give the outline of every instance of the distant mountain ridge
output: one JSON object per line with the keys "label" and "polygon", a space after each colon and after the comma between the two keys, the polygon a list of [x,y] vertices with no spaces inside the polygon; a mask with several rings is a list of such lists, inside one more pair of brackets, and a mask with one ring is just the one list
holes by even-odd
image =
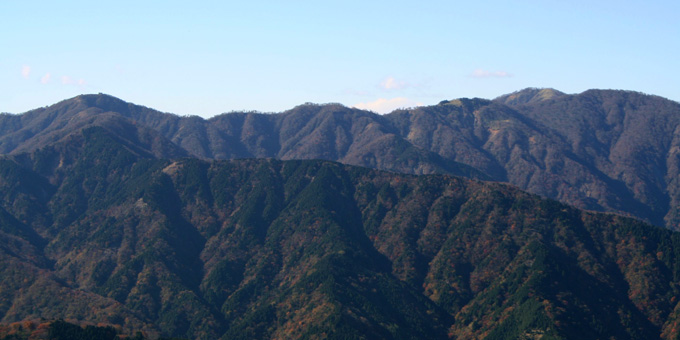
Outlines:
{"label": "distant mountain ridge", "polygon": [[566,95],[565,93],[549,88],[528,88],[498,97],[493,100],[507,105],[514,106],[525,104],[532,104],[543,101],[558,98]]}
{"label": "distant mountain ridge", "polygon": [[323,159],[361,166],[412,174],[442,173],[507,182],[526,190],[589,210],[608,211],[635,217],[673,229],[680,229],[680,104],[663,98],[629,91],[593,90],[570,96],[556,90],[530,88],[490,100],[464,98],[442,102],[437,105],[396,111],[386,115],[380,115],[335,104],[324,105],[306,104],[278,114],[239,112],[220,115],[207,120],[197,117],[181,117],[130,104],[107,95],[84,95],[20,115],[0,115],[0,151],[8,155],[29,152],[57,142],[77,130],[89,126],[101,126],[112,131],[139,153],[158,158],[175,158],[189,155],[206,159],[266,158],[289,159]]}

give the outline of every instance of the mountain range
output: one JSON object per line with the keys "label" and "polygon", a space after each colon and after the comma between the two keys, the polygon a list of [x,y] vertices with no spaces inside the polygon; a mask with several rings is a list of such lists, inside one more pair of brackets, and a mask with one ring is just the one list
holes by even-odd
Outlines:
{"label": "mountain range", "polygon": [[105,95],[84,95],[19,115],[0,114],[0,276],[0,324],[43,319],[112,325],[126,335],[140,330],[152,337],[159,335],[201,339],[264,338],[297,339],[325,338],[466,339],[677,338],[680,319],[680,236],[671,229],[677,229],[678,102],[633,92],[593,90],[572,96],[551,89],[528,89],[494,99],[461,99],[379,115],[334,104],[305,104],[279,114],[234,112],[207,119],[162,113]]}
{"label": "mountain range", "polygon": [[524,190],[589,210],[611,212],[638,218],[650,223],[672,229],[680,229],[680,183],[680,104],[663,98],[629,91],[591,90],[575,95],[568,95],[552,89],[527,89],[491,100],[465,99],[443,101],[437,105],[397,111],[382,115],[334,104],[306,104],[278,114],[264,114],[253,112],[231,112],[207,120],[196,116],[182,117],[131,104],[107,95],[84,95],[19,115],[0,115],[0,153],[9,154],[31,152],[59,141],[87,126],[103,126],[140,154],[160,158],[193,157],[209,160],[252,158],[301,159],[323,159],[359,166],[410,174],[427,174],[440,173],[510,183]]}

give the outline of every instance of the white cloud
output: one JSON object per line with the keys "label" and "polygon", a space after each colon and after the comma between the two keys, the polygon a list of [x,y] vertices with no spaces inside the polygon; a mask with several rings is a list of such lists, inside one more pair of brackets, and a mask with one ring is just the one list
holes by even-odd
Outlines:
{"label": "white cloud", "polygon": [[50,79],[51,79],[51,75],[50,73],[46,73],[41,79],[42,80],[40,80],[42,84],[46,84],[49,83]]}
{"label": "white cloud", "polygon": [[[66,75],[62,75],[64,76],[58,77],[62,85],[83,86],[87,85],[87,83],[83,78],[76,79]],[[52,80],[52,73],[47,71],[40,79],[40,83],[45,84],[49,84]],[[28,78],[31,72],[31,66],[23,66],[22,71],[22,75],[24,78]]]}
{"label": "white cloud", "polygon": [[77,80],[72,78],[69,76],[62,76],[61,79],[61,83],[64,85],[83,86],[87,84],[85,80],[81,78]]}
{"label": "white cloud", "polygon": [[404,81],[397,80],[393,77],[389,77],[380,83],[380,88],[387,90],[396,90],[403,89],[407,87],[408,87],[408,83]]}
{"label": "white cloud", "polygon": [[389,99],[384,98],[380,98],[372,102],[359,103],[352,106],[359,109],[373,111],[382,114],[388,113],[393,111],[399,108],[421,106],[425,104],[413,101],[407,98],[401,97],[398,97]]}
{"label": "white cloud", "polygon": [[489,71],[481,69],[475,69],[470,76],[474,78],[505,78],[512,77],[512,74],[509,73],[505,71]]}
{"label": "white cloud", "polygon": [[27,80],[31,72],[31,67],[27,65],[24,65],[22,68],[21,72],[22,76]]}

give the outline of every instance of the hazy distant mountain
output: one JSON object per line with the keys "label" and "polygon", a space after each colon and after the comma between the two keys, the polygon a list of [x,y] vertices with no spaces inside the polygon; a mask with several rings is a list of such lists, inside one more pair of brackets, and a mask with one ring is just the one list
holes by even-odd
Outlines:
{"label": "hazy distant mountain", "polygon": [[589,213],[506,186],[441,175],[417,176],[391,173],[321,161],[285,161],[271,160],[207,161],[195,159],[159,160],[133,147],[117,131],[93,125],[63,137],[57,143],[0,158],[0,316],[2,323],[44,318],[117,325],[130,334],[135,331],[200,339],[306,338],[489,339],[529,338],[558,339],[593,338],[641,339],[678,337],[680,282],[680,234],[614,215]]}
{"label": "hazy distant mountain", "polygon": [[675,229],[679,229],[680,217],[679,159],[680,104],[659,97],[624,91],[594,90],[575,95],[568,95],[552,89],[526,89],[493,100],[461,99],[442,102],[438,105],[398,111],[383,116],[334,104],[323,105],[305,104],[279,114],[241,112],[225,114],[206,120],[196,117],[181,117],[130,104],[106,95],[84,95],[20,115],[0,115],[0,150],[7,154],[29,152],[57,142],[74,131],[87,126],[102,126],[139,153],[151,157],[170,158],[191,155],[205,159],[259,158],[332,160],[348,164],[413,174],[442,173],[507,182],[529,191],[586,209],[616,212]]}
{"label": "hazy distant mountain", "polygon": [[[678,138],[680,118],[680,104],[658,97],[629,92],[591,90],[578,95],[561,95],[551,91],[548,99],[535,100],[542,92],[530,89],[491,102],[480,100],[453,100],[436,106],[392,113],[390,119],[402,123],[401,134],[416,146],[435,152],[443,157],[470,165],[488,174],[497,180],[510,182],[524,189],[587,209],[610,211],[633,215],[654,223],[676,229],[678,225]],[[517,105],[509,106],[502,103],[514,98],[534,98],[520,101]]]}
{"label": "hazy distant mountain", "polygon": [[101,126],[109,130],[114,130],[110,121],[125,121],[135,129],[113,131],[121,139],[146,141],[141,147],[158,158],[172,158],[184,155],[191,155],[206,159],[261,158],[338,160],[345,163],[411,173],[432,173],[437,172],[457,174],[476,178],[485,176],[469,167],[441,157],[434,153],[414,147],[383,125],[384,119],[372,113],[335,105],[303,105],[281,115],[269,115],[254,113],[232,113],[205,120],[198,117],[181,117],[126,103],[116,98],[105,95],[84,95],[20,115],[0,115],[0,124],[3,128],[0,137],[0,151],[11,154],[35,150],[55,142],[74,131],[90,126]]}

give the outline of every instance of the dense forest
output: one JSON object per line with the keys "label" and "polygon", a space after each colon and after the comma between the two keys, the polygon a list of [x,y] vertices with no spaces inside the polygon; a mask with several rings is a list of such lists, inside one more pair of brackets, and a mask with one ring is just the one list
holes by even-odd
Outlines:
{"label": "dense forest", "polygon": [[[280,160],[270,159],[214,160],[185,157],[184,150],[165,143],[164,137],[134,124],[113,120],[101,125],[87,125],[40,147],[0,157],[0,322],[5,325],[37,320],[68,320],[80,329],[62,324],[72,332],[107,332],[112,336],[176,337],[195,339],[312,338],[349,339],[372,338],[414,339],[605,338],[630,339],[653,338],[675,339],[678,335],[680,283],[680,237],[677,233],[618,215],[585,211],[502,184],[445,175],[408,175],[318,160]],[[166,152],[178,156],[168,160],[158,156]]]}
{"label": "dense forest", "polygon": [[[20,322],[4,325],[0,324],[0,340],[104,340],[120,340],[124,339],[135,340],[145,340],[150,339],[141,332],[137,332],[133,335],[120,334],[119,330],[111,326],[101,326],[87,325],[83,327],[60,319],[60,320],[36,322],[28,320]],[[157,340],[184,340],[179,338],[158,337]]]}

